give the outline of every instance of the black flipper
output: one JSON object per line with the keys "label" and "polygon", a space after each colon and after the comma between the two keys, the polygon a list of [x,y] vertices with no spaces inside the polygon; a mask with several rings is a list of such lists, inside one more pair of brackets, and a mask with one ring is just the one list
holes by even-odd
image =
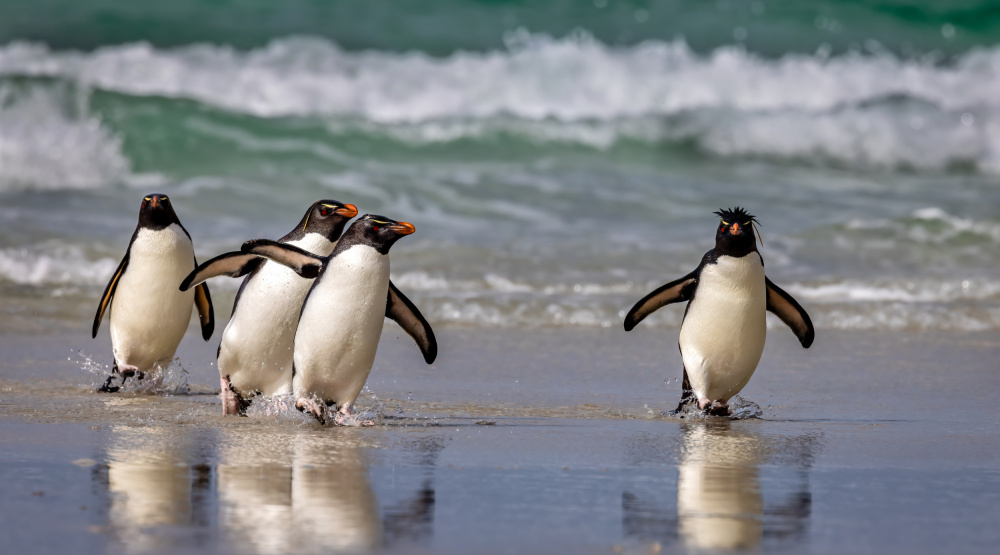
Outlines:
{"label": "black flipper", "polygon": [[207,284],[202,283],[195,287],[195,297],[194,301],[198,311],[200,324],[201,324],[203,339],[208,341],[212,335],[214,330],[214,312],[209,290]]}
{"label": "black flipper", "polygon": [[289,245],[266,239],[259,239],[245,242],[241,249],[243,253],[260,256],[284,265],[290,268],[302,277],[309,279],[315,278],[323,266],[325,259],[295,246]]}
{"label": "black flipper", "polygon": [[260,256],[236,251],[220,255],[196,267],[184,280],[180,286],[180,291],[187,291],[190,287],[198,285],[211,278],[223,275],[235,278],[243,276],[251,272],[261,265],[264,261]]}
{"label": "black flipper", "polygon": [[396,322],[415,340],[423,355],[425,360],[429,364],[433,363],[437,355],[437,345],[435,336],[430,326],[413,303],[395,287],[390,280],[387,297],[386,316]]}
{"label": "black flipper", "polygon": [[127,266],[130,258],[130,251],[126,251],[124,256],[104,291],[94,321],[92,331],[92,338],[96,337],[103,315],[110,304],[119,281]]}
{"label": "black flipper", "polygon": [[765,277],[766,287],[766,309],[774,313],[791,328],[804,348],[810,347],[813,342],[815,335],[814,327],[809,316],[796,300]]}
{"label": "black flipper", "polygon": [[630,331],[647,316],[665,305],[678,302],[687,301],[691,299],[697,284],[698,275],[697,271],[657,288],[635,304],[625,317],[624,326],[625,331]]}

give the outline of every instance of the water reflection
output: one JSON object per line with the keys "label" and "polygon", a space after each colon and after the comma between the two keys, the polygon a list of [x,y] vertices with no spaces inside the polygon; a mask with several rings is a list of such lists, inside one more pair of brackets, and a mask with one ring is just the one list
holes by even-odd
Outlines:
{"label": "water reflection", "polygon": [[162,430],[128,427],[115,427],[107,454],[108,462],[105,476],[101,476],[109,494],[109,530],[129,552],[144,552],[160,550],[176,544],[169,534],[162,533],[165,529],[192,528],[200,524],[194,501],[204,498],[201,494],[209,487],[209,466],[197,464],[192,442],[184,438]]}
{"label": "water reflection", "polygon": [[[678,460],[676,511],[663,508],[669,503],[652,499],[655,495],[623,493],[623,526],[626,536],[644,541],[679,542],[690,548],[734,551],[755,549],[769,542],[792,543],[803,539],[811,512],[811,494],[809,489],[808,472],[819,443],[814,435],[786,436],[759,434],[755,425],[721,420],[681,424],[681,440],[673,454]],[[651,438],[644,437],[635,439],[630,451],[640,454],[663,449],[646,444]]]}
{"label": "water reflection", "polygon": [[[338,430],[304,430],[269,433],[251,430],[225,430],[216,437],[206,435],[200,443],[174,431],[140,428],[114,428],[108,451],[107,475],[95,474],[109,495],[108,527],[113,538],[131,552],[155,552],[183,546],[202,546],[213,541],[224,542],[228,551],[263,554],[356,552],[426,539],[432,534],[435,498],[433,468],[444,441],[431,439],[412,442],[399,451],[405,456],[408,452],[423,466],[424,477],[415,491],[403,492],[384,507],[380,505],[369,477],[370,451],[365,434]],[[192,464],[200,453],[209,453],[218,465]]]}

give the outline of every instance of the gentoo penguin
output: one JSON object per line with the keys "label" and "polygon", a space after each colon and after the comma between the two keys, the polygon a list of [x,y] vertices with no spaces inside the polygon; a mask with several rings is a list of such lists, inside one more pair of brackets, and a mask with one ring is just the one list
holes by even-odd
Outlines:
{"label": "gentoo penguin", "polygon": [[[223,254],[200,265],[181,283],[180,290],[185,291],[215,276],[246,277],[238,290],[231,317],[223,333],[217,357],[220,379],[223,414],[243,414],[256,394],[271,395],[287,393],[291,390],[293,340],[302,303],[312,283],[301,278],[288,268],[255,255],[238,251]],[[295,228],[280,239],[280,243],[294,246],[319,256],[326,256],[331,253],[346,224],[358,211],[354,205],[331,200],[320,200],[311,205]]]}
{"label": "gentoo penguin", "polygon": [[200,284],[194,291],[179,292],[176,285],[197,265],[190,235],[181,224],[166,194],[154,194],[143,197],[138,223],[125,254],[104,291],[93,323],[92,336],[96,337],[105,310],[110,307],[110,326],[114,360],[113,373],[102,387],[101,391],[117,391],[119,387],[111,385],[116,373],[121,373],[122,381],[138,372],[138,380],[156,364],[167,364],[172,358],[189,324],[193,305],[198,308],[203,338],[207,341],[214,331],[214,314],[208,287]]}
{"label": "gentoo penguin", "polygon": [[316,277],[303,304],[294,341],[292,389],[297,408],[311,414],[324,424],[326,406],[339,410],[337,421],[342,421],[342,415],[348,415],[371,370],[385,317],[393,319],[415,340],[428,364],[436,359],[437,345],[432,329],[414,305],[390,282],[389,249],[398,239],[415,231],[411,224],[369,214],[355,221],[346,231],[329,257],[320,257],[293,246],[266,240],[249,241],[242,246],[244,252],[261,256],[288,266],[304,278]]}
{"label": "gentoo penguin", "polygon": [[714,414],[728,414],[727,401],[744,387],[754,372],[762,354],[766,332],[765,310],[773,312],[793,330],[804,348],[808,348],[814,340],[814,329],[808,314],[790,295],[775,285],[765,276],[763,259],[757,248],[753,225],[757,220],[740,207],[715,212],[721,219],[716,235],[716,247],[705,254],[700,265],[692,272],[655,290],[635,304],[625,317],[624,328],[628,332],[647,316],[666,304],[688,301],[679,336],[679,343],[683,364],[683,392],[679,410],[688,402],[697,401],[699,408],[708,409]]}

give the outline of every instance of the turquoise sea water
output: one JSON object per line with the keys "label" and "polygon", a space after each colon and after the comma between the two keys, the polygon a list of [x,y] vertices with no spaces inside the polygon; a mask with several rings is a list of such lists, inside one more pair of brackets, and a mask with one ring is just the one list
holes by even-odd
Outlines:
{"label": "turquoise sea water", "polygon": [[[0,2],[0,325],[12,329],[83,328],[134,227],[140,197],[154,191],[170,194],[203,259],[234,248],[247,238],[282,236],[316,198],[332,198],[416,224],[417,233],[393,251],[394,279],[438,325],[619,327],[625,309],[649,290],[694,268],[712,243],[715,208],[740,204],[760,217],[768,274],[806,304],[820,329],[987,330],[1000,329],[1000,211],[1000,100],[1000,12],[991,2],[793,2],[789,1],[595,2],[100,2]],[[649,320],[654,325],[677,325],[681,310],[666,310]],[[223,306],[235,292],[236,282],[212,284]]]}

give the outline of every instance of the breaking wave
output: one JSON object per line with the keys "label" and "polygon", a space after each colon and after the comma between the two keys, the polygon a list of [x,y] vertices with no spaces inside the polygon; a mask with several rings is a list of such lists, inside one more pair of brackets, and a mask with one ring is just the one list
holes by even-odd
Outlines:
{"label": "breaking wave", "polygon": [[[275,40],[265,47],[248,51],[206,44],[160,49],[141,43],[102,47],[90,52],[54,51],[39,43],[12,43],[0,48],[0,78],[47,78],[126,95],[189,99],[221,110],[263,118],[326,118],[333,133],[379,133],[396,140],[422,144],[512,136],[536,142],[565,142],[604,150],[626,142],[691,144],[710,156],[764,158],[867,169],[948,170],[959,168],[1000,173],[1000,101],[994,92],[1000,87],[1000,48],[972,50],[944,65],[932,57],[905,59],[870,45],[868,50],[833,56],[824,51],[765,59],[736,45],[720,47],[708,54],[696,54],[683,40],[651,41],[628,47],[607,46],[582,31],[561,39],[519,31],[508,35],[505,49],[485,52],[458,52],[442,58],[416,52],[347,51],[326,39],[297,37]],[[102,165],[75,178],[79,184],[127,170],[125,159],[115,156],[118,139],[89,117],[75,123],[76,134],[94,138]],[[46,176],[24,176],[21,180],[45,180]],[[66,141],[85,143],[71,134]]]}

